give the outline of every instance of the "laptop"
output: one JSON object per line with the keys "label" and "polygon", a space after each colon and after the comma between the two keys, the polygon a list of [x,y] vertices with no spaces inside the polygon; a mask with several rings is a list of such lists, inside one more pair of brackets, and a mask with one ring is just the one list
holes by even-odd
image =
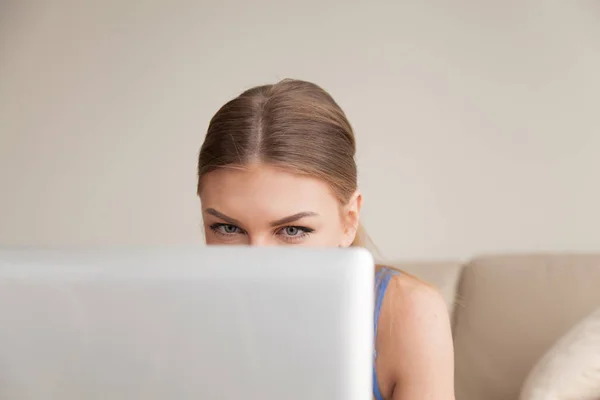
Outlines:
{"label": "laptop", "polygon": [[372,398],[373,304],[374,264],[371,255],[364,249],[316,249],[224,247],[164,249],[58,250],[0,249],[0,399],[21,400],[77,400],[88,399],[167,400],[178,399],[347,400]]}

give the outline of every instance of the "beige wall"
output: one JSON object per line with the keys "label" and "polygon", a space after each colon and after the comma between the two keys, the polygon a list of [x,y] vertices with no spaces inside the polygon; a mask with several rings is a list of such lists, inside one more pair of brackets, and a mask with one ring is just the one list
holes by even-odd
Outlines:
{"label": "beige wall", "polygon": [[389,258],[429,258],[466,257],[479,252],[550,250],[600,250],[600,4],[596,1],[556,1],[433,2],[343,1],[205,1],[187,2],[77,1],[32,2],[0,0],[0,244],[85,244],[192,243],[201,241],[199,207],[195,194],[195,161],[209,117],[227,99],[250,86],[289,77],[313,80],[332,92],[349,116],[358,136],[361,183],[366,199],[364,219],[375,241]]}

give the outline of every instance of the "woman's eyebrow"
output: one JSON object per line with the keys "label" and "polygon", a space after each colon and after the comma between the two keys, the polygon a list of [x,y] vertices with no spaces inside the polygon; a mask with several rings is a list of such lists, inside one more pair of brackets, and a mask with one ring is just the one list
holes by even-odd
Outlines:
{"label": "woman's eyebrow", "polygon": [[303,218],[311,216],[318,216],[318,214],[314,212],[311,212],[308,211],[304,212],[300,212],[290,216],[282,218],[278,220],[274,221],[273,221],[269,224],[274,227],[291,223]]}
{"label": "woman's eyebrow", "polygon": [[213,208],[209,208],[205,209],[206,213],[214,216],[225,221],[229,224],[236,225],[236,226],[241,225],[239,221],[224,214],[220,212]]}

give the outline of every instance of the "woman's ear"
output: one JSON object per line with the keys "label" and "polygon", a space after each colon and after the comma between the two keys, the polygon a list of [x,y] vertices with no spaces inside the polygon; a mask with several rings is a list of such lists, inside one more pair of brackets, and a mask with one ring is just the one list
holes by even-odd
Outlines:
{"label": "woman's ear", "polygon": [[354,193],[344,208],[343,212],[344,230],[344,235],[343,242],[341,247],[349,247],[354,241],[358,232],[360,219],[360,212],[362,205],[362,194],[357,189]]}

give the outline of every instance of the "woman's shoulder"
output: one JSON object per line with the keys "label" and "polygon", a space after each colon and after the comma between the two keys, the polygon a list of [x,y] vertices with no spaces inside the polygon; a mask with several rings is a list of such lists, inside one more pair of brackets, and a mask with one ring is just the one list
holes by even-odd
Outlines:
{"label": "woman's shoulder", "polygon": [[450,363],[452,356],[452,346],[450,324],[447,307],[441,294],[435,287],[407,273],[384,267],[378,267],[377,271],[383,271],[391,274],[381,309],[377,342],[382,350],[381,354],[388,360],[382,360],[387,367],[388,379],[395,382],[402,377],[416,373],[414,366],[418,364],[431,366],[435,371],[435,364],[445,365]]}
{"label": "woman's shoulder", "polygon": [[389,281],[386,290],[386,300],[388,311],[398,315],[397,312],[416,311],[432,311],[437,310],[441,307],[445,311],[447,310],[444,299],[441,294],[436,288],[414,276],[399,269],[382,265],[378,265],[376,270],[378,276],[387,276]]}
{"label": "woman's shoulder", "polygon": [[435,287],[413,275],[398,268],[385,265],[377,265],[375,270],[376,272],[376,280],[380,281],[386,278],[391,283],[390,288],[392,290],[397,294],[401,295],[407,293],[411,293],[418,291],[420,295],[439,297],[439,292]]}

